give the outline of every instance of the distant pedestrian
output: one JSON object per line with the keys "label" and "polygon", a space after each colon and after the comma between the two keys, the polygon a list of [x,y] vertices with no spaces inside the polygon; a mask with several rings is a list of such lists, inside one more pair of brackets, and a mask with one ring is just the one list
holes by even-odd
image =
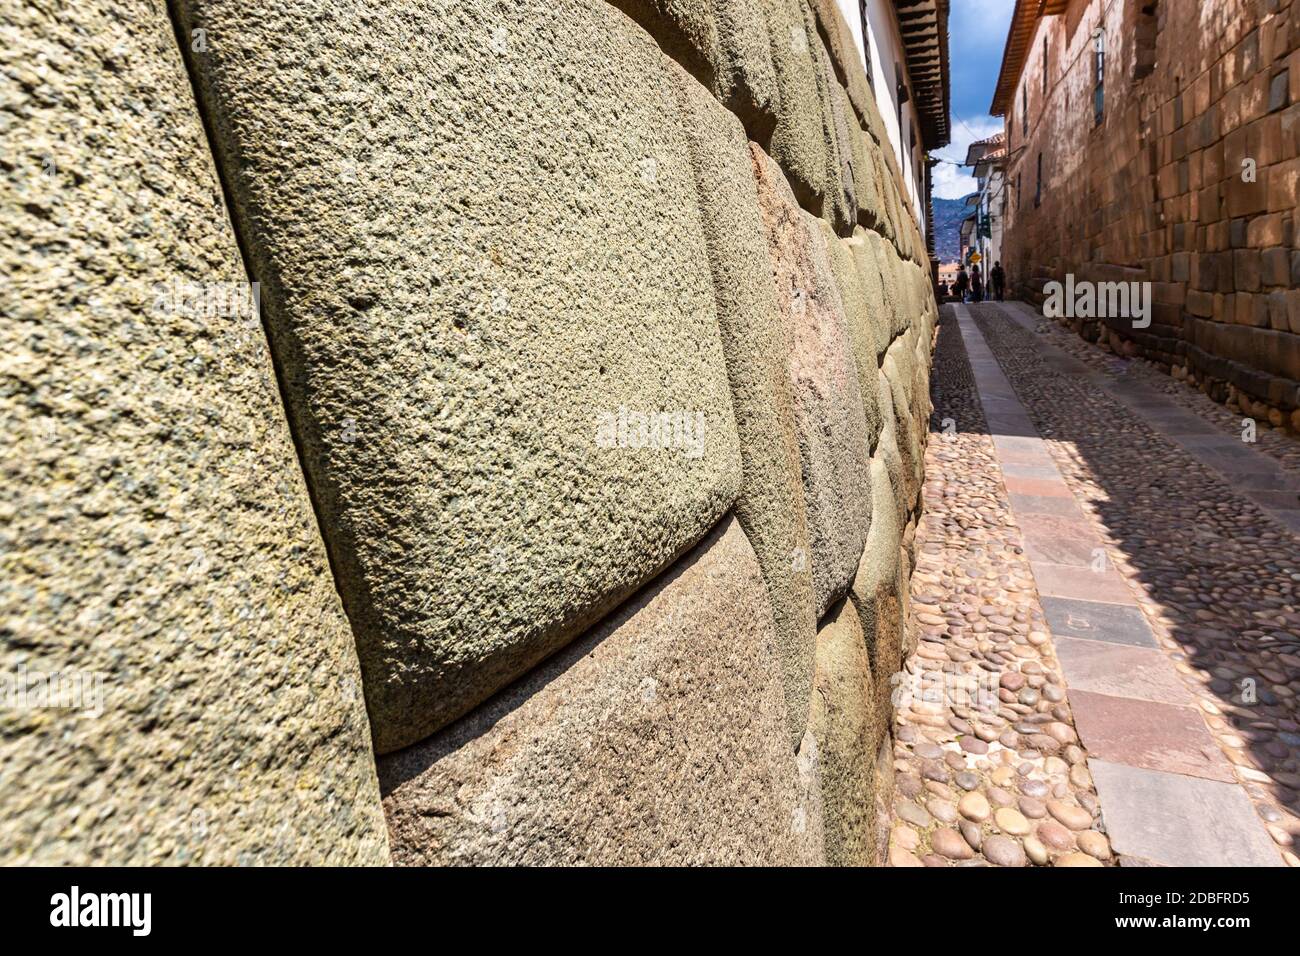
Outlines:
{"label": "distant pedestrian", "polygon": [[1003,301],[1005,288],[1005,273],[999,261],[997,261],[991,271],[990,276],[993,291],[994,295],[998,301]]}
{"label": "distant pedestrian", "polygon": [[955,293],[964,304],[967,300],[967,294],[970,284],[970,279],[963,264],[959,269],[957,276],[954,283],[954,289]]}
{"label": "distant pedestrian", "polygon": [[983,301],[984,286],[980,268],[978,264],[974,264],[972,268],[971,280],[972,296],[972,301],[977,303]]}

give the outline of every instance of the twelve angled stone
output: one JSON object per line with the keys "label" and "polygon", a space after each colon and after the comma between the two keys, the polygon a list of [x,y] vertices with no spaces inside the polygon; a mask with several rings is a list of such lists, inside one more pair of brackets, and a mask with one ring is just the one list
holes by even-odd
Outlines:
{"label": "twelve angled stone", "polygon": [[264,282],[265,308],[294,424],[359,648],[377,749],[384,752],[413,743],[463,713],[587,629],[702,537],[735,500],[740,488],[739,452],[693,175],[665,57],[646,32],[609,4],[584,0],[515,2],[506,18],[490,0],[377,7],[364,0],[338,0],[306,30],[300,4],[277,0],[251,7],[236,0],[181,0],[181,29],[206,29],[206,50],[189,54],[226,169],[252,271]]}

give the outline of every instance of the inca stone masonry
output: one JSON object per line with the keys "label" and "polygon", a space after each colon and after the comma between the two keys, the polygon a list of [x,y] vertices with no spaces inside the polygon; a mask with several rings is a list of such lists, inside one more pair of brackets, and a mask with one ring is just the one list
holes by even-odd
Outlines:
{"label": "inca stone masonry", "polygon": [[[9,672],[81,673],[102,678],[102,715],[46,707],[0,709],[0,863],[872,863],[891,787],[890,676],[899,669],[928,414],[928,367],[936,309],[914,188],[935,126],[946,128],[946,70],[908,79],[912,101],[940,102],[900,166],[841,3],[794,0],[412,0],[408,1],[81,0],[75,3],[0,1],[1,400],[7,445],[0,488],[0,667]],[[601,423],[628,412],[690,422],[689,443],[598,441]],[[257,281],[257,309],[158,308],[167,288],[228,289]],[[919,9],[942,43],[946,3],[871,4],[895,28]]]}

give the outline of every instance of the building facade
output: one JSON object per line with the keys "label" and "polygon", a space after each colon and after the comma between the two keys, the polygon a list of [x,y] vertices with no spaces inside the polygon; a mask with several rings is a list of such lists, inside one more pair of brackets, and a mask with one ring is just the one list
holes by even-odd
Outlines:
{"label": "building facade", "polygon": [[1030,299],[1041,299],[1045,283],[1072,275],[1076,281],[1150,283],[1150,321],[1129,316],[1077,317],[1069,320],[1082,335],[1125,355],[1140,355],[1257,419],[1300,430],[1300,257],[1295,226],[1297,180],[1300,175],[1300,4],[1282,0],[1017,0],[992,110],[1005,118],[1008,199],[1003,257],[1012,287]]}
{"label": "building facade", "polygon": [[970,145],[964,166],[970,166],[977,183],[977,190],[973,197],[975,212],[971,232],[972,253],[979,256],[978,263],[986,279],[992,266],[1001,259],[1007,196],[1005,188],[1005,166],[1006,154],[1004,134],[997,135]]}

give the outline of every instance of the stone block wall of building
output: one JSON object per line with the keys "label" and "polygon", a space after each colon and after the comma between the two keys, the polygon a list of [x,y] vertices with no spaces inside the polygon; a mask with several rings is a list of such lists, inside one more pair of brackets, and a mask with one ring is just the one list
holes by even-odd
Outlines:
{"label": "stone block wall of building", "polygon": [[[836,6],[795,0],[414,0],[410,3],[93,0],[74,4],[0,2],[4,223],[4,410],[14,421],[1,496],[0,667],[102,675],[102,712],[0,707],[0,860],[6,862],[397,863],[872,863],[881,846],[876,808],[890,798],[889,688],[904,651],[903,620],[927,429],[929,356],[936,316],[925,245]],[[256,280],[261,311],[250,319],[160,306],[160,290],[233,286]]]}
{"label": "stone block wall of building", "polygon": [[[1297,183],[1300,178],[1300,5],[1288,0],[1114,0],[1074,0],[1062,15],[1040,18],[1006,121],[1011,154],[1006,263],[1013,286],[1027,297],[1041,300],[1043,283],[1073,274],[1079,280],[1151,282],[1150,327],[1136,329],[1130,319],[1071,320],[1080,333],[1125,355],[1141,355],[1254,418],[1300,431],[1300,238],[1296,229]],[[1094,33],[1100,27],[1105,39],[1104,120],[1094,124]],[[1042,187],[1038,189],[1038,156],[1042,156]]]}

